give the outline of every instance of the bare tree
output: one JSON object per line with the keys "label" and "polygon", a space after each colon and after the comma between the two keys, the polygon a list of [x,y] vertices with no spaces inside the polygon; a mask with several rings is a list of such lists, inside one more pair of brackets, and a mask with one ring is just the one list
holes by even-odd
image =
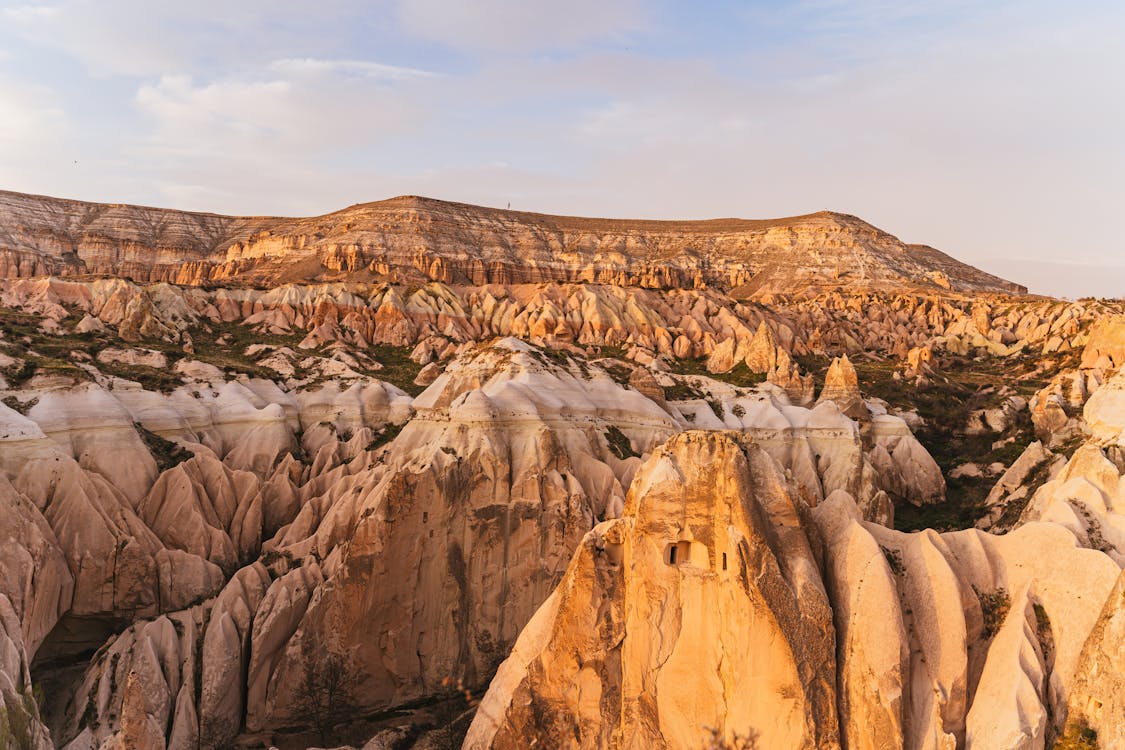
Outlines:
{"label": "bare tree", "polygon": [[0,710],[0,748],[7,750],[36,750],[39,746],[39,726],[40,722],[39,705],[42,696],[40,690],[24,690],[5,704]]}
{"label": "bare tree", "polygon": [[443,691],[439,696],[439,703],[436,710],[436,718],[443,735],[445,750],[457,750],[461,745],[467,726],[467,722],[462,721],[468,711],[476,706],[478,702],[471,690],[465,687],[462,680],[445,677],[441,683]]}
{"label": "bare tree", "polygon": [[746,735],[733,734],[731,740],[727,740],[721,730],[715,727],[704,726],[702,730],[706,733],[704,750],[757,750],[757,732],[751,729]]}
{"label": "bare tree", "polygon": [[307,640],[305,645],[307,669],[295,692],[296,707],[307,714],[322,743],[327,743],[333,728],[344,718],[350,707],[346,689],[349,681],[348,671],[344,660],[340,655],[329,653],[325,657],[314,653],[314,647]]}

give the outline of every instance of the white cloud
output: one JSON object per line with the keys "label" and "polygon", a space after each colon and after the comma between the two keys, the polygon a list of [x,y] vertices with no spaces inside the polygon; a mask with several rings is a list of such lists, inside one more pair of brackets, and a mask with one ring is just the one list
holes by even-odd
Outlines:
{"label": "white cloud", "polygon": [[136,102],[140,109],[156,120],[158,135],[182,137],[186,140],[200,140],[224,131],[229,134],[257,138],[279,132],[290,124],[292,86],[285,80],[255,82],[225,81],[196,85],[189,75],[163,76],[157,84],[141,86],[136,95]]}
{"label": "white cloud", "polygon": [[250,69],[298,50],[305,53],[331,51],[337,38],[372,9],[367,0],[320,0],[314,10],[300,0],[194,0],[185,3],[155,2],[148,0],[58,0],[52,5],[20,5],[2,11],[7,30],[23,39],[64,54],[97,76],[120,75],[151,78],[174,72],[197,71],[201,68]]}
{"label": "white cloud", "polygon": [[26,155],[29,149],[58,139],[65,133],[66,127],[65,113],[53,92],[45,87],[22,84],[0,77],[0,132],[0,163],[6,158]]}
{"label": "white cloud", "polygon": [[361,76],[379,80],[396,81],[408,80],[414,78],[435,77],[435,73],[414,68],[404,67],[363,60],[342,60],[307,58],[287,58],[270,62],[268,70],[291,75],[320,75],[328,73]]}
{"label": "white cloud", "polygon": [[0,9],[6,19],[19,23],[34,22],[55,17],[59,14],[60,8],[57,6],[35,5],[21,5]]}
{"label": "white cloud", "polygon": [[399,15],[404,28],[412,33],[456,48],[509,54],[568,48],[591,41],[617,38],[646,27],[648,20],[643,4],[637,0],[570,0],[564,3],[553,0],[523,0],[519,2],[504,0],[399,0]]}
{"label": "white cloud", "polygon": [[139,88],[133,103],[152,129],[145,137],[132,139],[123,148],[124,156],[145,171],[166,204],[216,210],[268,213],[326,210],[325,198],[332,195],[346,204],[382,194],[371,179],[377,168],[370,155],[357,159],[356,152],[378,152],[386,143],[406,139],[432,117],[424,88],[442,78],[364,63],[320,61],[273,64],[257,76],[234,76],[202,81],[189,76],[168,76]]}
{"label": "white cloud", "polygon": [[[158,83],[141,85],[135,99],[136,105],[156,126],[148,144],[164,151],[220,153],[237,151],[292,158],[312,158],[317,154],[359,144],[400,131],[416,121],[413,105],[393,87],[370,82],[367,77],[357,78],[335,75],[337,68],[330,66],[300,66],[304,75],[287,77],[273,76],[262,79],[235,77],[200,83],[189,76],[163,76]],[[289,69],[293,66],[281,65],[278,70]]]}
{"label": "white cloud", "polygon": [[166,17],[152,7],[160,5],[137,0],[111,0],[103,3],[90,0],[68,0],[51,6],[28,5],[5,9],[5,17],[10,30],[26,39],[63,52],[78,60],[91,72],[98,75],[121,73],[133,75],[148,75],[176,68],[188,55],[188,46],[182,35],[176,33],[174,27],[165,23]]}

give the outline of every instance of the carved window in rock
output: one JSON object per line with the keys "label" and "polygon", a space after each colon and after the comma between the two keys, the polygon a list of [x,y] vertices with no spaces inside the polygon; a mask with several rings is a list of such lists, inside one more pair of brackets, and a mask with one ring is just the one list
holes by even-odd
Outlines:
{"label": "carved window in rock", "polygon": [[700,568],[710,568],[710,556],[708,548],[701,542],[690,540],[679,540],[666,546],[664,557],[666,564],[670,566],[690,566]]}

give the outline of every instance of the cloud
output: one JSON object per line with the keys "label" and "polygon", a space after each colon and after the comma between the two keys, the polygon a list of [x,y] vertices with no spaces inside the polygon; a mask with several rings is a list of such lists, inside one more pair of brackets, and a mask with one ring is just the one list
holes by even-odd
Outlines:
{"label": "cloud", "polygon": [[406,32],[456,48],[480,52],[511,54],[568,49],[590,42],[619,39],[648,26],[647,14],[639,0],[572,0],[565,2],[550,0],[525,0],[515,3],[504,0],[399,0],[398,11],[400,20]]}
{"label": "cloud", "polygon": [[[266,68],[272,75],[222,78],[201,83],[186,75],[163,76],[157,83],[141,85],[134,100],[137,107],[156,127],[147,144],[167,152],[252,153],[285,158],[310,158],[320,153],[358,145],[389,134],[405,131],[416,119],[416,111],[409,98],[400,94],[392,81],[406,74],[396,68],[388,81],[388,69],[373,63],[318,61],[284,61]],[[357,78],[340,73],[358,69],[364,74]],[[278,76],[282,71],[299,75]]]}
{"label": "cloud", "polygon": [[295,75],[312,75],[337,74],[358,76],[391,81],[400,81],[415,78],[433,77],[438,74],[429,71],[362,60],[342,60],[307,58],[288,58],[273,61],[268,66],[269,70],[284,74]]}
{"label": "cloud", "polygon": [[284,80],[253,82],[237,80],[197,84],[187,75],[163,76],[157,84],[141,86],[136,95],[136,105],[155,120],[159,137],[180,141],[202,141],[224,131],[231,135],[255,138],[280,134],[292,125],[290,118],[293,106],[291,84]]}
{"label": "cloud", "polygon": [[365,28],[373,6],[364,0],[320,0],[314,10],[300,0],[196,0],[186,3],[152,2],[148,0],[59,0],[49,5],[22,5],[2,10],[7,31],[23,40],[66,55],[95,76],[123,75],[148,79],[171,73],[225,71],[256,68],[271,60],[299,53],[321,56]]}
{"label": "cloud", "polygon": [[[1118,142],[1125,116],[1125,65],[1118,48],[1125,13],[1054,10],[1041,0],[970,5],[963,0],[799,0],[795,3],[691,6],[623,0],[546,3],[323,0],[314,11],[296,0],[171,4],[121,0],[59,0],[53,5],[17,6],[0,15],[0,45],[16,55],[0,65],[14,75],[0,85],[0,173],[24,180],[4,187],[231,212],[308,214],[403,192],[551,212],[648,217],[772,216],[830,208],[855,213],[911,241],[927,242],[968,260],[991,256],[1096,260],[1116,253],[1125,155]],[[53,157],[82,147],[81,169]],[[104,77],[81,77],[82,65]]]}
{"label": "cloud", "polygon": [[373,176],[381,171],[382,154],[397,151],[434,117],[428,86],[442,84],[442,78],[422,71],[351,60],[287,59],[269,64],[255,73],[200,80],[188,75],[168,75],[138,88],[133,103],[149,129],[145,136],[132,138],[122,145],[123,157],[145,170],[160,196],[157,201],[171,205],[256,213],[313,212],[339,207],[325,204],[330,195],[346,204],[381,195]]}
{"label": "cloud", "polygon": [[54,141],[62,137],[66,130],[66,115],[53,91],[43,86],[27,85],[0,77],[0,112],[4,113],[0,118],[0,161],[20,155],[27,155],[28,149]]}
{"label": "cloud", "polygon": [[97,75],[121,73],[132,75],[146,75],[177,68],[188,55],[189,49],[185,39],[166,24],[166,18],[151,8],[155,4],[134,0],[113,0],[102,3],[88,0],[71,0],[51,5],[26,5],[4,9],[4,17],[10,31],[29,41],[60,51],[79,61],[91,72]]}

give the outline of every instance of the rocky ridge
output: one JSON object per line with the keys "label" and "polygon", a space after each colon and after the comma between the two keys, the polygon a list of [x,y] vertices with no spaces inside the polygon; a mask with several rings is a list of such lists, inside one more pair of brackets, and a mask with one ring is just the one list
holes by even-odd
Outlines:
{"label": "rocky ridge", "polygon": [[232,217],[135,206],[97,204],[0,191],[0,277],[89,274],[108,274],[144,282],[269,284],[316,276],[413,284],[437,281],[448,284],[594,283],[651,288],[714,288],[746,294],[820,287],[826,283],[978,291],[1027,292],[1022,287],[984,273],[929,247],[906,244],[855,217],[828,212],[775,220],[654,221],[591,219],[498,210],[411,196],[360,205],[314,218]]}

